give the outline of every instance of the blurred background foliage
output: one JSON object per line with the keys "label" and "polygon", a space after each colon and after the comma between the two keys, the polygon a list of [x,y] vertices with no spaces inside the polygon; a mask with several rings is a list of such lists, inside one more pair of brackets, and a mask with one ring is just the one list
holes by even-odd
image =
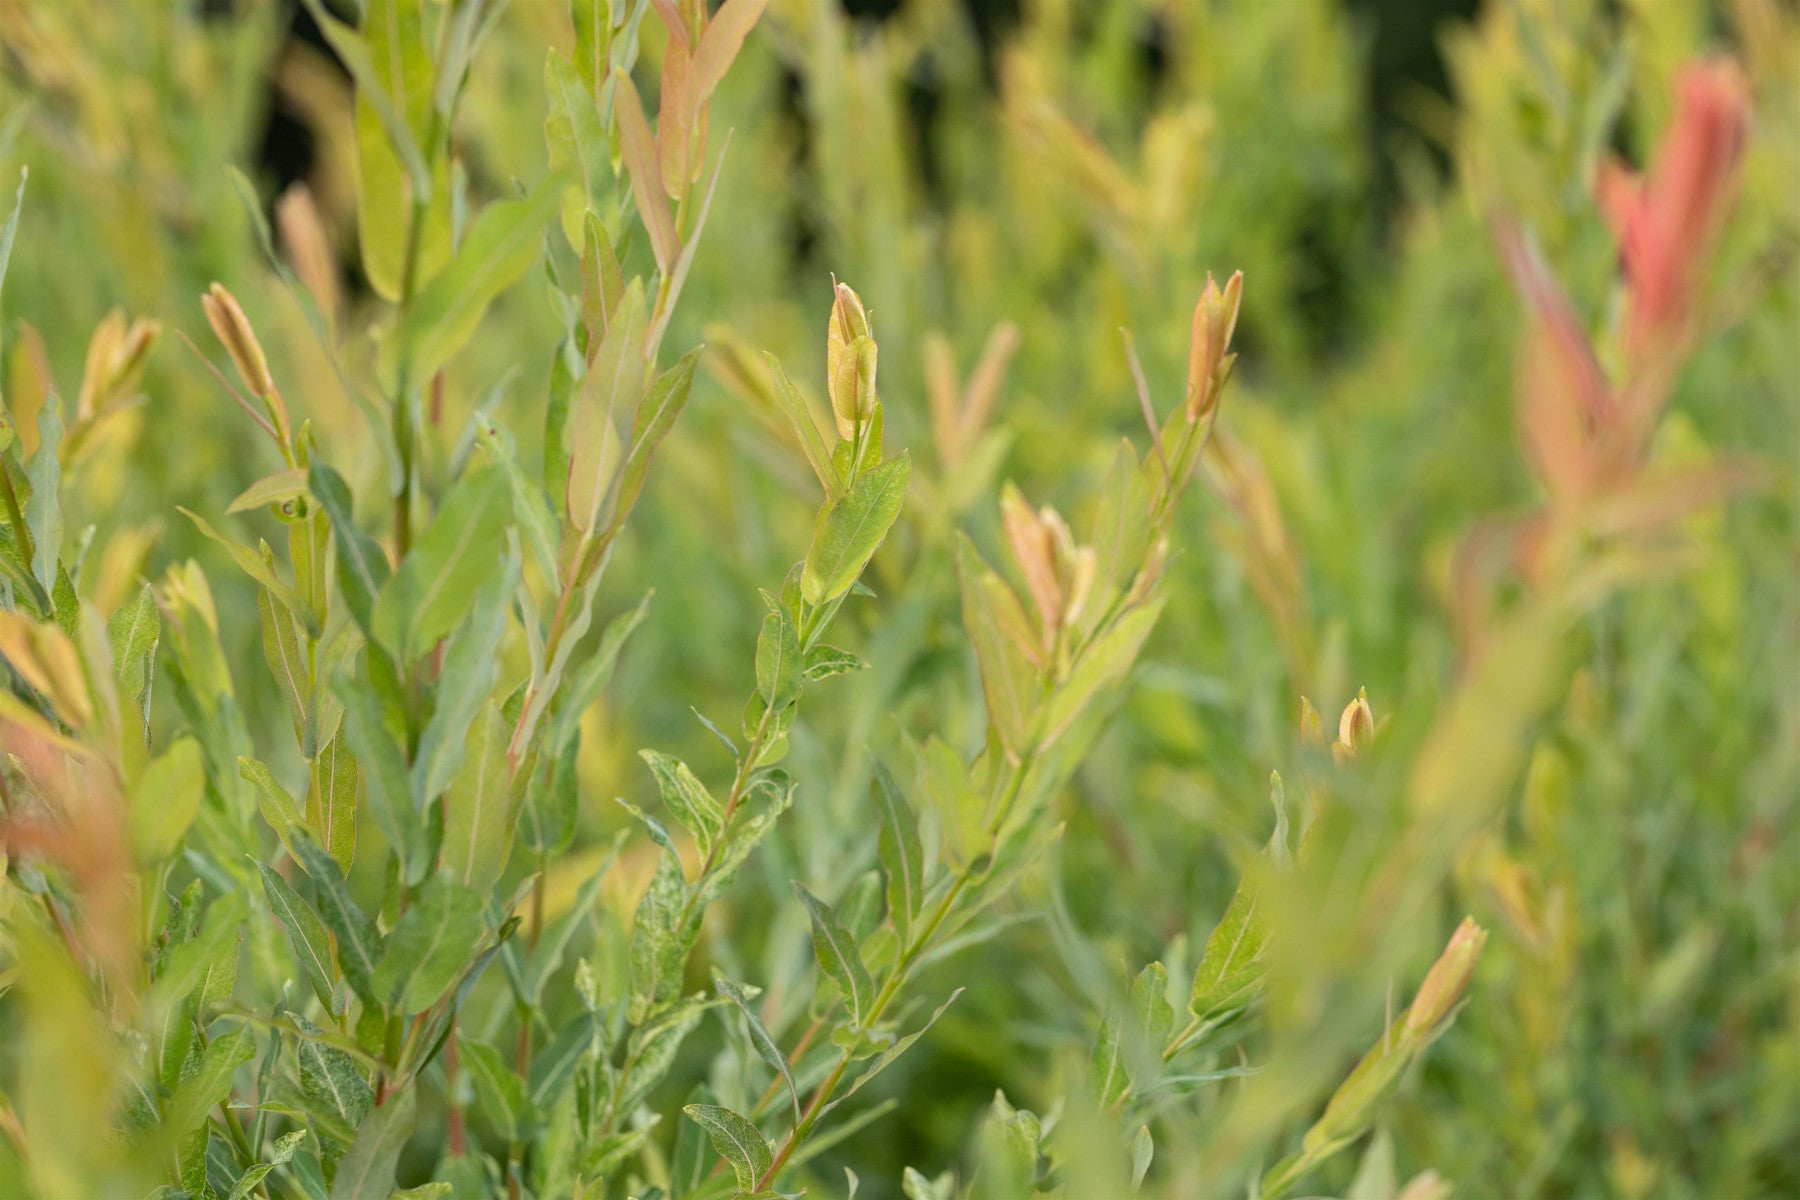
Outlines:
{"label": "blurred background foliage", "polygon": [[[913,507],[868,576],[881,602],[845,612],[850,647],[873,663],[795,730],[796,808],[719,913],[701,956],[775,987],[794,974],[800,914],[764,921],[792,877],[835,892],[870,858],[866,746],[895,761],[907,738],[979,739],[981,703],[960,629],[949,532],[997,545],[996,483],[1079,510],[1122,436],[1144,437],[1119,330],[1132,330],[1153,394],[1179,392],[1193,302],[1209,269],[1247,277],[1219,485],[1181,515],[1172,602],[1123,709],[1059,798],[1069,833],[980,949],[932,969],[969,992],[876,1092],[912,1100],[823,1156],[856,1163],[867,1195],[890,1195],[906,1164],[932,1175],[963,1161],[994,1090],[1042,1112],[1122,973],[1153,957],[1190,966],[1271,823],[1267,776],[1297,770],[1300,696],[1330,715],[1364,687],[1386,725],[1382,752],[1344,788],[1370,859],[1400,834],[1399,778],[1459,671],[1449,552],[1474,522],[1533,502],[1513,427],[1519,307],[1492,234],[1501,215],[1527,228],[1591,325],[1616,306],[1616,255],[1590,184],[1603,154],[1642,163],[1664,126],[1677,67],[1719,49],[1741,57],[1756,107],[1736,208],[1709,285],[1720,299],[1707,343],[1680,378],[1657,458],[1753,457],[1772,469],[1761,489],[1693,523],[1697,550],[1651,583],[1582,617],[1568,692],[1534,728],[1505,814],[1460,849],[1428,923],[1392,932],[1414,980],[1463,910],[1496,930],[1463,1015],[1391,1112],[1379,1143],[1406,1175],[1432,1166],[1473,1194],[1768,1195],[1800,1192],[1800,612],[1796,584],[1800,498],[1800,14],[1782,0],[1489,0],[1485,3],[970,0],[777,0],[714,101],[713,129],[732,131],[717,201],[668,345],[708,344],[694,399],[652,476],[603,603],[620,612],[653,588],[654,603],[584,741],[582,847],[601,847],[624,818],[609,799],[653,793],[635,749],[651,744],[716,767],[720,752],[688,712],[742,693],[758,620],[743,598],[782,577],[811,520],[812,483],[781,428],[759,351],[816,380],[832,273],[860,290],[880,336],[889,443],[914,449]],[[309,187],[334,244],[348,323],[363,321],[348,80],[302,11],[243,0],[0,4],[0,180],[30,165],[30,198],[6,282],[0,370],[13,417],[47,386],[76,396],[96,331],[114,310],[165,325],[130,405],[97,424],[70,476],[69,528],[99,527],[81,589],[109,612],[135,581],[193,556],[212,576],[228,653],[256,662],[255,590],[173,508],[214,514],[277,462],[207,373],[200,293],[222,279],[248,308],[287,395],[339,468],[376,487],[381,461],[329,358],[269,266],[257,229],[292,183]],[[514,0],[476,63],[455,137],[469,195],[499,197],[546,171],[542,50],[571,42],[565,5]],[[504,297],[443,380],[437,454],[496,384],[515,429],[539,429],[559,320],[530,279]],[[1301,986],[1271,995],[1273,1029],[1322,1020],[1353,1031],[1319,1072],[1339,1079],[1380,1019],[1381,978],[1349,1010],[1320,1015]],[[963,439],[934,436],[930,397],[970,387],[986,347],[998,375],[990,421]],[[284,717],[267,678],[237,678],[257,745]],[[609,886],[608,922],[623,923],[652,861],[640,855]],[[1329,913],[1288,935],[1322,964],[1344,954]],[[564,902],[599,856],[573,854],[551,886]],[[1173,1117],[1206,1131],[1210,1091]],[[1357,1165],[1349,1155],[1317,1181],[1341,1191]]]}

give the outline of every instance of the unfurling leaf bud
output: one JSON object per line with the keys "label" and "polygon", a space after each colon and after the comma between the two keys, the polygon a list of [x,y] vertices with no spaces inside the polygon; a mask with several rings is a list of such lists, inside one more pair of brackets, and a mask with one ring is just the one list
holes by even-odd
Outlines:
{"label": "unfurling leaf bud", "polygon": [[1332,748],[1334,756],[1340,763],[1355,757],[1373,740],[1375,729],[1373,713],[1365,690],[1358,693],[1358,697],[1345,707],[1340,716],[1337,741]]}
{"label": "unfurling leaf bud", "polygon": [[1428,1038],[1454,1007],[1465,988],[1484,949],[1488,934],[1468,916],[1459,925],[1445,949],[1426,976],[1406,1017],[1403,1037],[1410,1041]]}
{"label": "unfurling leaf bud", "polygon": [[876,393],[877,351],[862,301],[848,285],[838,282],[828,326],[827,359],[827,387],[839,434],[846,439],[856,437],[857,430],[872,418]]}
{"label": "unfurling leaf bud", "polygon": [[1186,401],[1188,421],[1196,421],[1212,412],[1215,407],[1229,361],[1227,353],[1233,335],[1241,301],[1242,275],[1240,270],[1231,276],[1224,288],[1220,289],[1209,272],[1205,289],[1196,307],[1191,334]]}

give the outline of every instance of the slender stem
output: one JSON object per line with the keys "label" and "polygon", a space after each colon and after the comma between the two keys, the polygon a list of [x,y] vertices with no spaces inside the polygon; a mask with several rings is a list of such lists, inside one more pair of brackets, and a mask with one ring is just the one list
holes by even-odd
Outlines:
{"label": "slender stem", "polygon": [[[875,1027],[901,989],[915,966],[931,945],[974,876],[967,868],[958,872],[924,925],[904,950],[860,1025],[865,1029]],[[757,1191],[768,1190],[794,1152],[811,1133],[824,1106],[841,1081],[855,1055],[855,1044],[844,1049],[830,1074],[819,1084],[801,1117],[782,1144],[768,1170],[757,1183]],[[999,788],[986,829],[991,835],[1001,828],[1035,760],[1036,751],[1027,751],[1006,775],[1004,787]]]}
{"label": "slender stem", "polygon": [[16,533],[23,561],[29,565],[35,557],[34,542],[23,515],[10,472],[0,466],[0,495],[3,495],[8,517]]}

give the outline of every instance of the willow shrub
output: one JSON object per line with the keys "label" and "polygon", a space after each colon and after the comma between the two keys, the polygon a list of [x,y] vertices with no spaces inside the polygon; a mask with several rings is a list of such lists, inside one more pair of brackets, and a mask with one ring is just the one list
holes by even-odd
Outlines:
{"label": "willow shrub", "polygon": [[[1344,644],[1372,659],[1388,634],[1315,617],[1377,512],[1341,505],[1316,539],[1264,407],[1234,419],[1240,314],[1269,356],[1265,387],[1329,370],[1292,310],[1296,191],[1348,195],[1362,172],[1340,127],[1349,84],[1246,135],[1267,76],[1307,51],[1341,71],[1349,38],[1322,5],[1174,21],[1165,95],[1130,100],[1126,20],[1077,33],[1053,11],[1036,13],[996,62],[1000,108],[981,109],[953,53],[945,90],[1003,150],[1002,186],[953,130],[941,258],[894,148],[894,85],[948,19],[935,9],[858,42],[830,9],[742,0],[537,6],[366,0],[355,19],[305,3],[351,85],[317,120],[346,161],[359,291],[345,288],[331,199],[297,186],[266,210],[206,102],[273,44],[266,13],[210,30],[125,16],[80,47],[61,7],[0,13],[35,98],[0,125],[0,149],[66,122],[99,163],[130,163],[158,205],[185,194],[171,162],[224,160],[203,193],[243,214],[236,250],[183,244],[174,202],[145,303],[216,264],[224,277],[168,318],[197,328],[179,377],[215,398],[203,428],[151,421],[171,380],[158,319],[113,313],[88,338],[78,392],[59,392],[43,335],[20,321],[4,379],[0,766],[0,1179],[7,1194],[319,1197],[482,1195],[1288,1196],[1302,1186],[1417,1199],[1445,1195],[1460,1167],[1480,1186],[1653,1188],[1663,1173],[1748,1192],[1781,1184],[1780,1081],[1744,1080],[1773,1109],[1725,1151],[1667,1162],[1620,1119],[1608,1154],[1565,1154],[1585,1117],[1531,1108],[1573,1054],[1571,901],[1593,893],[1566,861],[1564,800],[1611,712],[1605,679],[1635,662],[1634,601],[1695,562],[1728,562],[1714,510],[1771,482],[1754,458],[1717,456],[1667,407],[1735,322],[1759,323],[1793,234],[1763,201],[1780,151],[1752,120],[1753,81],[1792,129],[1769,44],[1796,44],[1790,17],[1744,5],[1763,52],[1666,67],[1643,181],[1601,152],[1630,74],[1625,40],[1597,78],[1567,13],[1519,15],[1531,56],[1500,26],[1453,47],[1468,115],[1456,165],[1489,208],[1483,254],[1516,294],[1519,465],[1485,451],[1520,490],[1432,478],[1381,411],[1337,448],[1344,487],[1401,462],[1422,496],[1509,499],[1468,507],[1443,555],[1436,606],[1457,655],[1428,688],[1371,664],[1418,704],[1347,696],[1332,729],[1304,694],[1342,687]],[[1167,647],[1213,652],[1190,628],[1229,605],[1284,728],[1231,751],[1265,781],[1212,830],[1230,870],[1135,878],[1123,850],[1188,853],[1193,806],[1071,805],[1070,796],[1163,789],[1184,758]],[[761,278],[762,196],[783,152],[768,114],[747,107],[740,150],[713,112],[768,39],[805,82],[817,210],[846,280]],[[1390,345],[1443,355],[1404,318],[1464,268],[1427,227],[1382,315]],[[496,179],[519,130],[502,96],[525,73],[541,79],[541,152],[527,183]],[[26,178],[0,237],[0,282],[17,244],[32,287],[59,288],[29,244],[49,219]],[[1657,961],[1645,1003],[1678,1014],[1719,932]],[[710,378],[752,418],[684,441],[688,400]],[[171,28],[193,74],[108,92]],[[1075,522],[999,478],[1011,460],[1034,485],[1070,462]],[[1151,109],[1130,167],[1071,113],[1115,132]],[[1092,317],[1147,310],[1146,360]],[[1242,174],[1196,184],[1194,148],[1219,140]],[[1200,283],[1194,260],[1242,244],[1250,271]],[[1765,1001],[1745,993],[1732,1026],[1782,1043]],[[1548,126],[1508,106],[1561,73]],[[103,229],[104,189],[53,215]],[[147,565],[159,536],[215,562]],[[133,449],[151,498],[106,483]],[[1470,1002],[1450,1064],[1420,1067]],[[1602,305],[1586,243],[1610,225]],[[1212,558],[1232,582],[1209,596],[1191,564]],[[1009,390],[1069,396],[1069,408],[1000,402]],[[1446,1143],[1446,1126],[1499,1147],[1485,1156]],[[206,479],[161,462],[188,441]],[[1150,894],[1181,916],[1149,938]],[[1210,537],[1190,517],[1201,507],[1232,514]],[[630,761],[619,733],[658,735]]]}

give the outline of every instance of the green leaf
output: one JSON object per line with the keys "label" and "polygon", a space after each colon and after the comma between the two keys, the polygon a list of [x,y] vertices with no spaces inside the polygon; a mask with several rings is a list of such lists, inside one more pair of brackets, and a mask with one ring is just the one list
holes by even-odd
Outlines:
{"label": "green leaf", "polygon": [[581,247],[583,219],[593,198],[610,192],[613,176],[609,140],[592,92],[569,61],[551,48],[546,55],[542,80],[548,103],[544,132],[550,171],[573,175],[572,185],[566,188],[561,207],[562,228],[571,246]]}
{"label": "green leaf", "polygon": [[724,823],[723,809],[704,785],[684,763],[669,755],[646,749],[639,754],[649,766],[658,782],[663,802],[680,823],[694,834],[702,855],[708,855]]}
{"label": "green leaf", "polygon": [[549,746],[558,752],[574,737],[583,713],[595,702],[610,680],[625,642],[644,620],[654,593],[648,591],[636,607],[621,614],[608,623],[593,651],[587,655],[578,672],[570,681],[549,731]]}
{"label": "green leaf", "polygon": [[736,1006],[745,1019],[751,1041],[760,1056],[783,1080],[790,1095],[795,1119],[799,1121],[801,1105],[798,1090],[786,1058],[760,1019],[750,1006],[741,986],[723,976],[715,979],[715,988]]}
{"label": "green leaf", "polygon": [[259,809],[265,821],[276,833],[291,855],[294,851],[291,841],[292,831],[305,828],[304,814],[291,794],[275,780],[266,765],[258,760],[245,756],[239,756],[238,763],[240,777],[254,786],[258,794]]}
{"label": "green leaf", "polygon": [[1189,1013],[1202,1020],[1218,1019],[1244,1006],[1260,991],[1266,971],[1265,959],[1270,935],[1259,911],[1259,888],[1254,878],[1247,875],[1240,883],[1224,915],[1209,938],[1195,975],[1189,1002]]}
{"label": "green leaf", "polygon": [[755,667],[758,690],[768,708],[778,711],[794,701],[799,695],[801,679],[801,657],[799,636],[792,619],[784,608],[778,605],[764,619],[756,647]]}
{"label": "green leaf", "polygon": [[818,516],[802,577],[802,594],[807,603],[818,606],[847,592],[885,537],[901,509],[910,472],[910,458],[904,453],[860,475],[850,493],[825,505]]}
{"label": "green leaf", "polygon": [[373,922],[350,896],[336,861],[302,831],[292,838],[292,847],[300,864],[314,881],[318,912],[336,939],[337,960],[347,982],[366,1001],[374,1002],[376,995],[372,983],[382,952],[381,940]]}
{"label": "green leaf", "polygon": [[848,1099],[893,1063],[929,1031],[963,992],[964,988],[957,988],[931,1015],[922,1026],[897,1040],[874,1059],[871,1064],[842,1095],[820,1109],[820,1118]]}
{"label": "green leaf", "polygon": [[732,1164],[739,1190],[747,1192],[754,1191],[758,1182],[773,1164],[773,1150],[753,1124],[732,1110],[715,1105],[691,1104],[684,1107],[683,1112],[706,1129],[717,1152]]}
{"label": "green leaf", "polygon": [[[374,1093],[363,1072],[349,1053],[316,1037],[303,1036],[295,1039],[295,1051],[299,1072],[300,1092],[321,1135],[345,1142],[352,1140],[374,1100]],[[294,1023],[303,1033],[318,1034],[319,1030],[302,1016],[291,1016]]]}
{"label": "green leaf", "polygon": [[525,785],[520,824],[525,843],[535,854],[559,853],[573,837],[578,815],[578,789],[576,766],[580,746],[579,737],[571,737],[553,758],[541,758]]}
{"label": "green leaf", "polygon": [[390,1094],[386,1103],[372,1111],[357,1130],[356,1138],[339,1163],[330,1194],[332,1200],[362,1200],[369,1197],[386,1197],[393,1189],[395,1171],[399,1156],[414,1128],[416,1096],[413,1089],[407,1088]]}
{"label": "green leaf", "polygon": [[510,505],[509,486],[503,473],[490,468],[465,477],[449,492],[435,517],[378,595],[372,614],[372,636],[404,663],[413,662],[451,631],[468,611],[478,589],[490,577],[499,558]]}
{"label": "green leaf", "polygon": [[644,824],[661,852],[650,884],[635,913],[629,948],[630,978],[629,1020],[636,1022],[677,996],[687,955],[698,932],[698,904],[684,926],[682,918],[687,896],[686,880],[675,845],[662,825],[628,803],[626,807]]}
{"label": "green leaf", "polygon": [[630,1113],[661,1081],[668,1072],[685,1038],[698,1024],[709,1007],[723,1001],[705,1001],[690,999],[668,1005],[645,1021],[632,1036],[627,1052],[636,1065],[628,1083],[620,1092],[617,1108],[619,1112]]}
{"label": "green leaf", "polygon": [[512,497],[512,514],[545,579],[553,583],[561,582],[557,545],[560,534],[545,492],[539,481],[526,476],[518,461],[511,435],[495,423],[490,413],[478,413],[474,418],[479,437],[491,461],[506,474]]}
{"label": "green leaf", "polygon": [[297,962],[322,1003],[330,1010],[337,971],[333,964],[328,932],[316,913],[278,874],[265,864],[258,862],[257,866],[271,912],[286,930]]}
{"label": "green leaf", "polygon": [[306,824],[322,847],[327,850],[347,876],[354,858],[358,791],[360,782],[357,763],[341,732],[325,744],[311,764]]}
{"label": "green leaf", "polygon": [[29,173],[27,168],[22,168],[19,183],[15,195],[15,201],[11,214],[4,227],[0,229],[0,287],[3,287],[18,224],[22,211],[24,194]]}
{"label": "green leaf", "polygon": [[236,1070],[253,1056],[255,1051],[254,1037],[248,1029],[241,1027],[213,1040],[203,1052],[198,1069],[181,1082],[165,1111],[162,1131],[169,1141],[178,1143],[190,1133],[203,1125],[210,1110],[228,1098]]}
{"label": "green leaf", "polygon": [[750,815],[738,818],[711,871],[697,885],[698,893],[697,905],[702,908],[713,900],[730,882],[738,868],[775,825],[780,817],[793,804],[794,784],[784,772],[775,771],[764,775],[747,789],[739,807]]}
{"label": "green leaf", "polygon": [[192,938],[171,948],[160,964],[146,1004],[152,1013],[168,1012],[191,995],[199,994],[203,999],[223,997],[215,995],[235,976],[241,929],[248,912],[248,903],[243,892],[234,892],[215,899],[208,908],[199,932]]}
{"label": "green leaf", "polygon": [[411,380],[427,380],[467,342],[493,300],[523,275],[538,258],[543,228],[559,206],[563,179],[553,174],[541,181],[522,199],[492,203],[474,220],[451,261],[412,302],[394,335],[394,352],[409,363]]}
{"label": "green leaf", "polygon": [[342,477],[325,464],[316,461],[310,466],[309,489],[325,510],[332,528],[339,565],[338,577],[347,607],[365,635],[372,635],[371,615],[376,598],[389,578],[390,566],[386,554],[375,540],[359,530],[354,523],[351,494]]}
{"label": "green leaf", "polygon": [[291,586],[278,576],[268,560],[261,554],[237,543],[221,534],[195,512],[178,506],[178,510],[190,519],[204,536],[223,547],[242,570],[270,593],[307,632],[312,637],[317,638],[321,631],[311,610],[300,598]]}
{"label": "green leaf", "polygon": [[430,865],[426,831],[423,818],[414,804],[402,753],[384,719],[379,698],[366,682],[341,669],[333,676],[333,689],[345,711],[339,735],[346,741],[354,755],[366,786],[369,809],[405,868],[405,880],[409,885],[422,881]]}
{"label": "green leaf", "polygon": [[519,557],[509,548],[489,582],[476,593],[471,611],[447,641],[438,678],[436,708],[421,735],[410,775],[413,802],[422,808],[453,782],[466,751],[471,724],[494,688],[499,670],[499,648],[506,630],[508,606],[518,584],[520,569]]}
{"label": "green leaf", "polygon": [[310,668],[292,617],[285,608],[279,606],[266,588],[259,588],[257,601],[262,633],[262,645],[265,661],[289,715],[296,742],[303,743],[309,715],[312,684]]}
{"label": "green leaf", "polygon": [[902,948],[909,946],[909,930],[924,903],[924,860],[915,816],[886,767],[876,760],[871,791],[880,819],[878,854],[887,878],[887,896],[889,913]]}
{"label": "green leaf", "polygon": [[26,466],[26,474],[31,490],[24,504],[23,515],[33,543],[32,574],[47,594],[53,594],[56,588],[64,525],[60,494],[61,480],[60,448],[63,436],[59,397],[53,392],[45,400],[38,416],[39,445]]}
{"label": "green leaf", "polygon": [[444,832],[439,865],[466,888],[486,894],[496,886],[510,854],[517,815],[511,783],[507,752],[510,730],[492,699],[481,708],[468,734],[467,757],[443,796]]}
{"label": "green leaf", "polygon": [[477,1097],[484,1114],[505,1141],[522,1141],[535,1121],[535,1114],[523,1082],[492,1047],[476,1041],[459,1039],[460,1061],[474,1082]]}
{"label": "green leaf", "polygon": [[965,628],[977,659],[989,718],[1004,747],[1015,755],[1023,751],[1030,730],[1037,691],[1037,673],[1015,637],[1008,631],[1025,625],[1017,598],[983,561],[965,536],[957,535],[957,562]]}
{"label": "green leaf", "polygon": [[155,671],[155,658],[161,635],[161,618],[153,590],[147,582],[141,586],[132,600],[122,605],[112,616],[108,629],[110,645],[119,691],[134,702],[144,728],[146,743],[149,737],[149,710]]}
{"label": "green leaf", "polygon": [[779,361],[773,354],[764,354],[774,375],[776,395],[795,430],[806,458],[819,480],[829,501],[842,495],[842,484],[808,405],[800,395]]}
{"label": "green leaf", "polygon": [[644,296],[641,281],[635,278],[627,289],[588,372],[583,377],[569,419],[570,462],[566,493],[567,514],[574,528],[584,533],[597,532],[611,519],[620,469],[627,451],[619,427],[624,407],[638,405],[644,386]]}
{"label": "green leaf", "polygon": [[697,346],[656,378],[639,404],[633,417],[631,445],[621,472],[611,525],[615,531],[620,528],[635,506],[644,486],[652,457],[686,406],[701,348]]}
{"label": "green leaf", "polygon": [[265,1179],[276,1167],[284,1165],[290,1161],[307,1136],[308,1130],[302,1128],[293,1130],[276,1140],[267,1160],[257,1163],[245,1171],[229,1195],[229,1200],[250,1200]]}
{"label": "green leaf", "polygon": [[825,644],[818,644],[805,653],[802,669],[802,677],[810,683],[837,675],[866,669],[869,665],[859,657],[841,649]]}
{"label": "green leaf", "polygon": [[838,985],[854,1022],[860,1025],[874,998],[873,984],[856,945],[830,908],[815,897],[796,881],[794,887],[808,911],[812,924],[815,955],[821,967]]}
{"label": "green leaf", "polygon": [[232,500],[226,511],[233,514],[273,505],[280,505],[308,495],[308,471],[303,468],[290,468],[267,475],[253,483]]}
{"label": "green leaf", "polygon": [[1126,612],[1097,636],[1081,654],[1068,677],[1045,703],[1043,745],[1047,746],[1071,726],[1096,696],[1125,676],[1136,662],[1138,654],[1160,616],[1165,598],[1159,597]]}
{"label": "green leaf", "polygon": [[442,874],[431,877],[415,894],[412,901],[386,941],[384,952],[373,978],[374,993],[403,1015],[421,1011],[434,1003],[457,977],[484,929],[482,914],[485,904],[481,896]]}
{"label": "green leaf", "polygon": [[[1095,550],[1098,589],[1102,600],[1111,589],[1128,587],[1144,559],[1149,545],[1149,497],[1142,468],[1130,443],[1122,440],[1102,484],[1089,543]],[[1104,604],[1092,604],[1092,610],[1099,612]]]}
{"label": "green leaf", "polygon": [[146,766],[129,791],[128,834],[136,861],[145,864],[159,864],[176,852],[200,808],[205,786],[205,772],[199,745],[193,738],[182,736]]}

